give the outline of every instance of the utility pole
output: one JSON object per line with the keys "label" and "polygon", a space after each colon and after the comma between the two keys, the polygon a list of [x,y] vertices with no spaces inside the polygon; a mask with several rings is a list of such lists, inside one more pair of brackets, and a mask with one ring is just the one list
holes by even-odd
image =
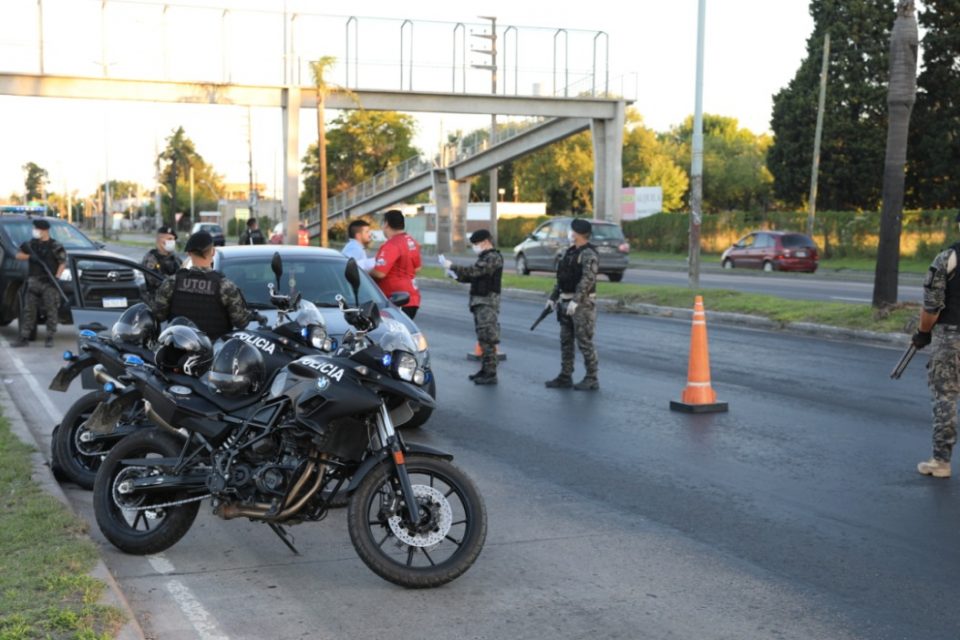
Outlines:
{"label": "utility pole", "polygon": [[256,200],[255,198],[252,159],[252,136],[251,109],[248,105],[247,112],[247,129],[248,159],[249,185],[248,189],[249,211],[250,217],[255,217],[255,206]]}
{"label": "utility pole", "polygon": [[813,238],[816,207],[816,202],[818,186],[818,177],[822,131],[825,106],[825,96],[827,84],[829,62],[830,40],[830,35],[828,31],[824,38],[824,47],[820,80],[820,86],[812,165],[807,226],[807,235]]}
{"label": "utility pole", "polygon": [[161,180],[160,173],[160,161],[156,138],[155,139],[155,217],[155,225],[158,229],[163,226],[162,203],[162,197],[160,191]]}
{"label": "utility pole", "polygon": [[[482,19],[491,21],[490,34],[470,34],[474,37],[490,40],[490,48],[486,50],[474,48],[474,52],[489,55],[491,61],[489,65],[470,65],[474,68],[491,70],[491,89],[494,96],[497,92],[497,48],[496,17],[490,16],[478,16]],[[498,216],[497,212],[498,180],[498,170],[496,166],[488,172],[489,187],[490,215],[489,229],[494,247],[498,246]],[[492,114],[488,146],[492,146],[495,142],[497,119],[496,114]]]}
{"label": "utility pole", "polygon": [[196,222],[195,216],[194,195],[194,168],[191,164],[189,171],[190,193],[190,212],[191,216],[190,220],[192,224]]}
{"label": "utility pole", "polygon": [[691,191],[691,209],[689,231],[689,286],[694,289],[699,288],[700,252],[700,239],[702,196],[703,160],[703,119],[702,114],[704,34],[705,20],[705,0],[699,0],[698,17],[695,106],[692,146]]}

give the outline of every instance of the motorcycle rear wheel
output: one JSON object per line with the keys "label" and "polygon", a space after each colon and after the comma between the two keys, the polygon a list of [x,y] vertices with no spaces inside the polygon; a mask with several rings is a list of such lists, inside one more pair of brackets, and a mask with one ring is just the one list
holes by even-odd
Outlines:
{"label": "motorcycle rear wheel", "polygon": [[351,540],[359,556],[372,571],[386,580],[407,588],[434,588],[454,580],[470,568],[481,552],[486,536],[486,511],[481,495],[469,477],[447,460],[425,455],[409,455],[406,459],[406,467],[423,516],[419,527],[412,527],[404,507],[398,506],[402,500],[392,460],[385,460],[364,477],[351,498],[348,513],[348,524]]}
{"label": "motorcycle rear wheel", "polygon": [[98,405],[111,397],[107,393],[100,391],[93,391],[79,398],[70,408],[64,416],[59,428],[55,430],[51,445],[52,456],[66,479],[89,491],[93,488],[98,468],[100,467],[102,456],[106,454],[101,445],[96,445],[86,450],[82,448],[81,437],[86,430],[83,426]]}
{"label": "motorcycle rear wheel", "polygon": [[184,491],[144,494],[121,494],[118,487],[124,479],[151,475],[151,468],[125,466],[120,463],[123,459],[158,457],[177,457],[181,450],[181,443],[171,435],[157,428],[148,428],[130,434],[115,445],[102,463],[93,490],[94,511],[99,528],[105,537],[120,550],[130,554],[141,555],[157,553],[170,547],[182,538],[190,528],[199,510],[200,501],[149,510],[131,508],[171,502],[189,497]]}

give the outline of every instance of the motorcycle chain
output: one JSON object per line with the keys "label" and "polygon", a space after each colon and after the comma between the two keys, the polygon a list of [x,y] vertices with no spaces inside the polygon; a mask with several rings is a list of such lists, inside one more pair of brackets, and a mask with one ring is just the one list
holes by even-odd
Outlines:
{"label": "motorcycle chain", "polygon": [[188,498],[181,500],[158,504],[154,504],[137,507],[120,507],[125,511],[137,511],[154,510],[168,507],[179,506],[188,503],[200,501],[213,496],[211,494],[207,494],[205,495],[196,497]]}

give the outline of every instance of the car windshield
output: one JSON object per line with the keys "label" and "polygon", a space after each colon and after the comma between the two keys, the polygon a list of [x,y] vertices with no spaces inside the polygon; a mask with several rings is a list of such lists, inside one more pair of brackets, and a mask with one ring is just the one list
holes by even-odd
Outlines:
{"label": "car windshield", "polygon": [[[280,291],[285,294],[295,291],[302,294],[304,300],[308,300],[319,306],[337,307],[336,296],[340,293],[352,306],[353,292],[344,275],[345,260],[322,260],[307,258],[285,257],[283,263]],[[275,284],[276,280],[271,268],[272,255],[264,254],[264,256],[226,259],[220,263],[219,270],[240,288],[249,304],[263,308],[271,308],[267,283]],[[369,277],[362,273],[359,294],[360,303],[372,301],[382,308],[388,303],[381,291]]]}
{"label": "car windshield", "polygon": [[206,230],[210,233],[214,234],[218,234],[222,233],[222,228],[218,225],[207,225]]}
{"label": "car windshield", "polygon": [[796,234],[791,234],[782,236],[782,244],[784,248],[812,248],[816,246],[812,239],[804,235]]}
{"label": "car windshield", "polygon": [[620,240],[624,239],[623,232],[619,226],[608,224],[600,224],[594,223],[592,226],[591,240],[603,241],[604,240]]}
{"label": "car windshield", "polygon": [[[51,237],[61,243],[66,250],[96,250],[98,247],[77,229],[68,223],[54,220],[50,220],[50,233]],[[33,226],[31,220],[16,220],[3,223],[12,241],[18,246],[32,238],[32,232]]]}

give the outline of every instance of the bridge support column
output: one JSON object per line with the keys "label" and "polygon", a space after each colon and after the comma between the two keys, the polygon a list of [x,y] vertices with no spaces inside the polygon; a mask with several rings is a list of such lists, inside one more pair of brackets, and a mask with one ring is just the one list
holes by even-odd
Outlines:
{"label": "bridge support column", "polygon": [[449,179],[444,171],[433,171],[433,190],[437,208],[437,253],[456,252],[465,251],[467,207],[470,190],[470,181]]}
{"label": "bridge support column", "polygon": [[283,207],[285,219],[285,235],[287,244],[296,245],[300,218],[299,203],[300,161],[298,156],[299,142],[299,121],[301,101],[301,93],[299,87],[290,86],[282,89],[282,101],[281,105],[284,153]]}
{"label": "bridge support column", "polygon": [[625,116],[625,101],[617,102],[615,118],[609,119],[592,119],[591,126],[594,156],[594,183],[593,202],[595,218],[608,220],[619,223],[621,218],[622,182],[622,161],[623,131]]}

